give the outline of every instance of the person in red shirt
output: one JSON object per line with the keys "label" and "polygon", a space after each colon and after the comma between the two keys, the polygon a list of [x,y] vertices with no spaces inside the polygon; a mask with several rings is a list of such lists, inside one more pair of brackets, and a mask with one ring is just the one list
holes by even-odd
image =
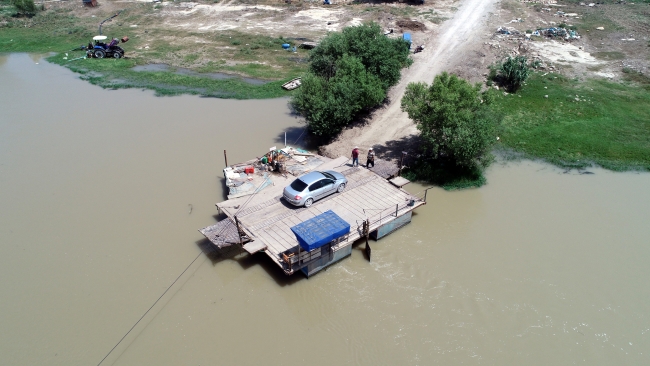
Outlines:
{"label": "person in red shirt", "polygon": [[352,167],[357,166],[359,165],[358,156],[359,158],[359,153],[358,146],[355,146],[353,150],[352,151]]}

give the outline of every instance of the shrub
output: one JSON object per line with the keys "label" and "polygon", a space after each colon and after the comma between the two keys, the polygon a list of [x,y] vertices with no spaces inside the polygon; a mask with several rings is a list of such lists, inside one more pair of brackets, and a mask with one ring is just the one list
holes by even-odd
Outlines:
{"label": "shrub", "polygon": [[351,122],[360,111],[371,108],[381,103],[385,98],[387,89],[399,81],[401,68],[411,65],[412,61],[409,57],[408,43],[401,39],[392,39],[384,36],[379,25],[372,23],[359,26],[345,28],[341,33],[329,33],[311,53],[309,70],[302,80],[302,87],[296,91],[291,102],[294,109],[305,117],[309,130],[315,135],[329,137],[337,133],[346,125]]}
{"label": "shrub", "polygon": [[334,65],[337,73],[328,79],[309,73],[303,77],[300,92],[295,95],[292,101],[293,107],[304,115],[308,122],[310,131],[314,134],[320,136],[329,136],[339,131],[352,120],[355,114],[364,109],[379,104],[385,98],[386,94],[378,77],[367,71],[359,59],[352,56],[346,55]]}
{"label": "shrub", "polygon": [[499,71],[499,77],[503,85],[507,87],[512,92],[516,91],[530,75],[530,70],[527,64],[526,56],[517,56],[513,58],[509,56],[501,65]]}
{"label": "shrub", "polygon": [[489,161],[489,150],[496,141],[496,130],[502,118],[492,110],[491,105],[494,98],[491,91],[481,92],[481,84],[472,85],[465,80],[454,75],[444,72],[436,76],[431,86],[424,83],[410,83],[407,87],[401,102],[401,107],[416,124],[419,131],[424,153],[432,158],[471,170],[478,169],[484,165],[483,160]]}
{"label": "shrub", "polygon": [[37,10],[37,8],[33,0],[12,0],[12,5],[16,8],[19,13],[20,14],[24,14],[26,15],[31,14],[35,14]]}

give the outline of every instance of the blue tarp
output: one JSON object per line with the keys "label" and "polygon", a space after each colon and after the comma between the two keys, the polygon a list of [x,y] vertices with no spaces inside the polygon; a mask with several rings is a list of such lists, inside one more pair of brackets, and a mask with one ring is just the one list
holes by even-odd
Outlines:
{"label": "blue tarp", "polygon": [[350,232],[350,225],[342,219],[331,210],[329,210],[324,213],[290,228],[292,229],[302,249],[309,251],[320,247]]}

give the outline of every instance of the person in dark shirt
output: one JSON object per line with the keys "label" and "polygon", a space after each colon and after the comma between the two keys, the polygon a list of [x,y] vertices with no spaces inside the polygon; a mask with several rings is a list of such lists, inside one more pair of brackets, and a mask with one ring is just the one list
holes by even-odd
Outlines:
{"label": "person in dark shirt", "polygon": [[374,167],[374,163],[375,155],[374,151],[372,147],[370,147],[367,156],[367,161],[366,166],[367,168]]}

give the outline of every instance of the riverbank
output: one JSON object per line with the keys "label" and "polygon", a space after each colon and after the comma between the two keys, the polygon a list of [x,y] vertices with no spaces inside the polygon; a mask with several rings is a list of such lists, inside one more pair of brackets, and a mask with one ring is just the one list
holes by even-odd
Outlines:
{"label": "riverbank", "polygon": [[[446,17],[451,5],[444,4],[434,10],[432,6],[411,6],[407,4],[385,4],[378,6],[343,1],[335,5],[314,4],[300,1],[279,3],[271,0],[263,0],[250,4],[245,1],[199,1],[193,2],[167,1],[159,3],[103,0],[95,8],[85,7],[80,3],[63,1],[47,2],[44,10],[31,17],[18,17],[8,0],[0,0],[0,52],[54,52],[62,55],[68,52],[68,60],[83,56],[83,52],[69,52],[73,48],[86,44],[98,32],[99,22],[121,10],[121,14],[103,25],[103,34],[117,39],[127,35],[130,40],[123,46],[126,51],[126,60],[111,63],[107,60],[80,60],[69,62],[54,58],[50,60],[82,74],[84,79],[106,88],[145,88],[154,90],[160,95],[185,94],[198,94],[224,98],[255,99],[286,96],[292,94],[278,87],[284,82],[303,74],[307,67],[308,49],[298,47],[304,42],[317,42],[328,33],[367,21],[374,21],[386,28],[394,28],[396,32],[409,31],[411,15],[423,21],[414,25],[419,30],[434,27]],[[213,73],[224,73],[236,76],[259,79],[268,82],[264,86],[250,85],[233,80],[223,81],[208,76]],[[134,73],[131,67],[150,64],[167,64],[172,72]],[[174,75],[173,70],[190,69],[194,75]],[[290,44],[291,51],[284,50],[282,44]]]}
{"label": "riverbank", "polygon": [[502,148],[518,152],[529,158],[540,158],[561,167],[572,168],[584,168],[596,165],[613,170],[650,170],[650,79],[638,73],[632,74],[625,83],[594,79],[582,81],[571,80],[556,73],[535,73],[517,94],[508,94],[498,99],[496,103],[505,116],[500,142]]}
{"label": "riverbank", "polygon": [[[305,40],[316,41],[329,32],[372,19],[386,28],[395,27],[395,34],[411,31],[416,44],[426,44],[425,51],[412,56],[416,63],[402,73],[402,83],[390,90],[387,104],[362,121],[353,124],[321,151],[328,156],[348,155],[352,146],[375,147],[380,157],[397,159],[408,148],[416,131],[413,123],[398,108],[405,85],[411,81],[431,82],[433,72],[451,71],[473,82],[482,82],[488,66],[501,57],[515,52],[543,61],[544,71],[531,79],[518,94],[505,96],[498,103],[507,119],[499,140],[501,148],[531,158],[540,158],[563,167],[581,168],[593,163],[614,170],[637,169],[647,170],[650,129],[646,126],[649,48],[645,47],[650,34],[647,17],[642,17],[649,4],[601,4],[591,7],[567,0],[550,7],[511,0],[500,1],[498,9],[492,9],[489,1],[466,1],[459,4],[442,0],[422,7],[403,4],[355,4],[343,2],[332,7],[304,3],[282,4],[262,1],[254,5],[234,1],[212,2],[166,2],[162,4],[106,1],[96,8],[86,8],[70,2],[48,2],[44,11],[31,18],[12,18],[6,1],[0,3],[0,52],[60,52],[48,60],[77,72],[88,82],[110,89],[131,88],[153,89],[159,95],[194,94],[223,98],[258,99],[290,96],[279,86],[285,81],[304,72],[309,51],[298,48],[296,53],[283,51],[280,45],[286,42],[295,47]],[[64,52],[87,42],[97,31],[97,23],[121,8],[124,13],[104,25],[104,33],[113,36],[128,35],[127,58],[122,60],[71,59],[82,56],[83,52]],[[537,37],[524,40],[521,32],[561,24],[576,29],[583,38],[567,42]],[[164,63],[169,68],[158,72],[134,71],[133,67]],[[404,19],[418,22],[425,27],[414,31],[397,25]],[[518,30],[519,35],[494,32],[501,25]],[[236,77],[228,79],[211,78],[207,75],[222,72]],[[251,84],[240,77],[255,78],[267,82],[262,85]]]}

